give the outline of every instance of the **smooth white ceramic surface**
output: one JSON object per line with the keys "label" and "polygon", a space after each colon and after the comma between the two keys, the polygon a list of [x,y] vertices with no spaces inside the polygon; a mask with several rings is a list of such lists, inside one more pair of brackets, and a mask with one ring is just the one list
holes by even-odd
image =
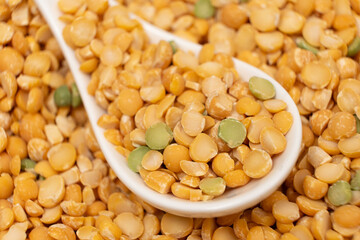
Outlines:
{"label": "smooth white ceramic surface", "polygon": [[[90,80],[90,76],[79,71],[79,64],[75,57],[74,51],[66,45],[62,37],[62,31],[64,24],[58,19],[61,14],[57,7],[57,0],[35,0],[43,16],[49,25],[61,48],[72,72],[78,87],[91,124],[99,144],[109,164],[122,182],[134,193],[150,204],[158,208],[174,214],[191,217],[212,217],[228,215],[245,209],[255,205],[268,196],[280,186],[287,177],[296,161],[299,153],[302,135],[302,130],[300,117],[296,106],[286,91],[273,79],[263,72],[252,66],[243,62],[234,59],[235,65],[242,79],[246,81],[253,76],[259,76],[267,79],[272,82],[276,89],[276,98],[284,100],[288,105],[288,110],[293,115],[294,121],[293,125],[286,137],[288,142],[286,150],[280,155],[273,159],[273,167],[270,173],[261,179],[250,181],[246,186],[228,191],[222,196],[206,202],[193,202],[177,198],[169,194],[161,194],[154,191],[147,187],[139,175],[131,171],[127,166],[126,159],[115,150],[113,145],[108,142],[103,135],[104,130],[97,126],[97,119],[106,112],[97,105],[94,98],[87,93],[87,86]],[[150,41],[157,42],[162,39],[167,41],[174,40],[180,49],[187,51],[191,51],[197,54],[201,48],[199,45],[183,40],[140,19],[143,27],[149,36]]]}

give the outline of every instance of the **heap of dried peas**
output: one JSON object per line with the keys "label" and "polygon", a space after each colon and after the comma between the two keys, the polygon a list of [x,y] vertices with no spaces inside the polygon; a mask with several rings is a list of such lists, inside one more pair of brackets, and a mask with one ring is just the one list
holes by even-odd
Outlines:
{"label": "heap of dried peas", "polygon": [[[10,0],[0,0],[0,186],[0,239],[137,239],[186,239],[190,240],[251,239],[347,239],[360,240],[360,199],[359,174],[360,166],[359,103],[360,89],[358,55],[359,45],[357,23],[359,19],[360,3],[355,0],[348,1],[340,0],[263,1],[253,0],[245,4],[229,1],[212,1],[216,18],[206,20],[208,28],[203,35],[207,48],[213,48],[216,53],[213,58],[222,59],[221,52],[233,49],[235,56],[265,70],[286,88],[299,108],[303,122],[303,151],[294,169],[281,188],[255,207],[224,217],[203,219],[178,217],[151,207],[126,189],[106,163],[93,135],[82,107],[57,107],[54,98],[55,90],[65,84],[71,89],[73,81],[57,44],[32,1]],[[93,17],[104,12],[107,5],[101,0],[66,1],[71,12]],[[142,4],[157,11],[170,9],[173,4],[186,5],[191,16],[193,3],[178,1],[155,1]],[[258,21],[257,15],[262,16],[274,10],[280,13],[280,22],[275,21],[275,28],[258,28],[263,22],[271,25],[271,21]],[[222,16],[239,16],[227,20],[239,20],[240,24],[232,29],[218,16],[226,8],[231,12]],[[267,48],[259,40],[280,35],[280,48]],[[235,36],[223,44],[211,42],[211,36],[229,36]],[[245,12],[245,20],[241,20],[236,8],[225,7],[230,4],[240,5]],[[295,30],[288,31],[280,24],[284,17]],[[268,44],[278,43],[276,37]],[[75,92],[71,92],[62,94],[73,96]],[[130,34],[137,39],[136,31]]]}
{"label": "heap of dried peas", "polygon": [[[122,6],[115,6],[107,9],[97,23],[93,17],[67,15],[61,17],[69,23],[64,27],[63,35],[69,45],[74,47],[83,72],[91,72],[91,80],[88,90],[108,113],[99,118],[98,125],[106,129],[104,136],[122,153],[126,156],[130,169],[139,173],[149,187],[160,193],[171,193],[178,197],[194,201],[206,200],[224,194],[226,187],[233,188],[245,185],[253,178],[261,178],[270,172],[272,165],[272,157],[285,151],[287,142],[285,136],[292,124],[292,115],[286,111],[287,103],[275,98],[275,88],[268,80],[253,76],[248,83],[242,82],[234,68],[231,57],[225,54],[215,55],[213,49],[203,48],[198,57],[180,50],[174,52],[169,42],[161,41],[157,44],[151,44],[146,41],[146,36],[138,22],[129,18]],[[133,33],[138,33],[138,37],[131,37]],[[61,8],[64,12],[68,14],[68,9]],[[90,66],[88,62],[97,62]]]}

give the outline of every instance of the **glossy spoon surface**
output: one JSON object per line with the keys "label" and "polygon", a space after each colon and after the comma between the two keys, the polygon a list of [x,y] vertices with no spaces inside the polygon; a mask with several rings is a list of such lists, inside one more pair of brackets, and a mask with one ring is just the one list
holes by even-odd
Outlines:
{"label": "glossy spoon surface", "polygon": [[[182,216],[193,217],[216,217],[231,214],[246,209],[255,205],[264,199],[277,189],[284,181],[290,172],[296,162],[300,149],[302,134],[301,120],[296,106],[287,92],[282,86],[269,76],[260,70],[244,62],[234,59],[235,66],[240,76],[244,81],[248,81],[250,77],[255,76],[261,77],[269,80],[274,86],[276,90],[276,94],[275,98],[280,99],[286,102],[288,106],[287,110],[293,115],[293,124],[286,136],[287,142],[287,146],[285,151],[279,155],[273,158],[273,167],[269,174],[260,179],[252,180],[246,185],[240,188],[228,190],[221,196],[209,201],[203,202],[192,202],[188,200],[180,199],[170,194],[160,194],[147,187],[139,175],[128,168],[126,158],[117,152],[112,144],[107,141],[104,136],[104,130],[97,125],[98,118],[104,114],[106,111],[96,104],[94,97],[87,93],[87,86],[90,80],[90,75],[84,73],[79,70],[80,65],[75,56],[74,50],[69,47],[62,38],[62,31],[65,24],[58,19],[62,14],[57,6],[57,0],[35,0],[43,16],[51,29],[54,36],[57,40],[66,59],[76,82],[93,130],[102,151],[105,156],[108,163],[122,182],[134,193],[153,206],[168,212]],[[175,41],[179,49],[186,51],[191,51],[198,55],[201,46],[178,37],[158,28],[131,14],[131,17],[135,18],[141,23],[151,42],[156,43],[160,40]],[[118,4],[114,1],[108,3],[112,5]]]}

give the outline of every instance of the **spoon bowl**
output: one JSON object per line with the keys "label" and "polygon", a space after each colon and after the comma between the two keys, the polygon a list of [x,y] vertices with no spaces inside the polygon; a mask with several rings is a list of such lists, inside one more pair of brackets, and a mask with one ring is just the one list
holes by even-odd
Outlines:
{"label": "spoon bowl", "polygon": [[[260,179],[254,179],[244,186],[239,188],[228,190],[221,196],[205,202],[192,202],[188,200],[180,199],[170,194],[161,194],[152,190],[147,186],[139,175],[130,170],[127,164],[126,158],[117,152],[112,144],[107,141],[104,136],[104,130],[97,125],[98,120],[106,111],[96,104],[94,97],[88,94],[87,90],[87,86],[90,80],[90,75],[84,73],[79,70],[80,64],[77,60],[74,52],[65,42],[62,36],[62,31],[65,25],[58,19],[62,14],[57,6],[57,0],[35,0],[40,11],[51,29],[54,36],[57,40],[67,61],[78,87],[85,108],[94,133],[102,151],[109,164],[120,180],[135,194],[151,205],[155,207],[173,214],[189,217],[216,217],[223,216],[238,212],[254,206],[274,192],[284,181],[289,174],[297,159],[300,149],[302,134],[301,122],[297,107],[287,92],[282,86],[269,76],[260,70],[244,62],[234,59],[235,67],[243,81],[247,81],[253,76],[258,76],[269,80],[274,86],[276,90],[276,94],[275,98],[280,99],[286,102],[288,106],[287,110],[293,115],[293,124],[286,136],[287,142],[287,146],[284,152],[273,158],[273,167],[269,174]],[[160,40],[171,41],[175,41],[180,50],[191,51],[197,54],[200,52],[201,46],[178,37],[156,27],[133,15],[130,16],[135,18],[141,23],[151,42],[156,43]],[[109,1],[110,5],[117,4],[113,1]]]}

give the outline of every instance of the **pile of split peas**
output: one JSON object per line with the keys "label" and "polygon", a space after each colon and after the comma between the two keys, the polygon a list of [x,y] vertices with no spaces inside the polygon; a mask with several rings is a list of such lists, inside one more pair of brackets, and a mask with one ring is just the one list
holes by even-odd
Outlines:
{"label": "pile of split peas", "polygon": [[[279,82],[289,93],[295,102],[302,117],[303,131],[302,151],[292,172],[281,187],[257,206],[225,217],[203,219],[179,217],[154,208],[132,193],[121,183],[106,162],[90,127],[76,86],[58,45],[51,32],[32,0],[0,0],[0,240],[80,239],[201,240],[234,240],[238,239],[261,240],[279,239],[284,240],[360,240],[360,234],[360,32],[360,0],[186,0],[139,0],[119,1],[120,6],[110,8],[105,0],[60,0],[58,4],[64,15],[60,18],[68,24],[63,33],[65,39],[73,48],[81,64],[81,70],[92,75],[88,91],[107,112],[97,123],[106,129],[106,137],[118,151],[127,156],[132,169],[139,172],[145,181],[165,177],[174,182],[167,191],[194,200],[210,200],[225,187],[235,187],[248,177],[249,170],[246,166],[247,152],[275,155],[284,145],[268,146],[265,139],[277,132],[276,139],[281,139],[291,125],[291,115],[286,113],[286,105],[272,98],[272,93],[264,92],[268,98],[262,99],[264,91],[242,81],[233,69],[232,56],[263,70]],[[176,43],[161,42],[156,45],[149,44],[146,36],[137,22],[128,18],[125,12],[127,8],[155,25],[187,39],[204,45],[198,57],[176,48]],[[200,163],[208,164],[207,177],[216,181],[200,185],[204,175],[194,176],[184,171],[195,167],[188,164],[205,165]],[[264,124],[270,133],[257,134],[253,140],[249,137],[251,125],[257,121],[272,121]],[[216,164],[215,160],[196,151],[201,143],[223,164]],[[231,172],[241,173],[243,178],[234,177],[235,185],[225,176]],[[243,135],[234,136],[228,128],[241,129]],[[156,180],[147,184],[157,190]],[[121,99],[130,100],[131,108],[126,104]],[[260,169],[249,172],[258,174]]]}
{"label": "pile of split peas", "polygon": [[[274,86],[268,80],[253,76],[247,84],[241,80],[233,66],[232,57],[226,54],[221,54],[222,58],[213,60],[215,48],[203,48],[198,57],[178,49],[174,50],[169,42],[161,41],[157,44],[149,44],[140,24],[127,16],[124,6],[119,5],[107,9],[97,27],[94,16],[61,15],[66,24],[63,35],[69,45],[73,47],[79,61],[81,70],[92,75],[88,90],[107,112],[99,118],[98,125],[106,130],[104,134],[107,140],[115,145],[117,150],[126,156],[129,169],[139,173],[149,187],[160,193],[171,193],[177,197],[193,201],[208,200],[223,194],[226,188],[240,187],[248,183],[251,178],[261,178],[272,170],[272,156],[279,154],[285,150],[287,143],[285,135],[292,125],[293,119],[292,115],[286,111],[287,105],[284,101],[274,98],[276,94]],[[64,85],[67,95],[61,94],[66,99],[71,92]],[[140,35],[136,37],[131,36],[132,32]],[[55,102],[57,94],[61,91],[55,90]],[[66,14],[69,9],[61,8]]]}

